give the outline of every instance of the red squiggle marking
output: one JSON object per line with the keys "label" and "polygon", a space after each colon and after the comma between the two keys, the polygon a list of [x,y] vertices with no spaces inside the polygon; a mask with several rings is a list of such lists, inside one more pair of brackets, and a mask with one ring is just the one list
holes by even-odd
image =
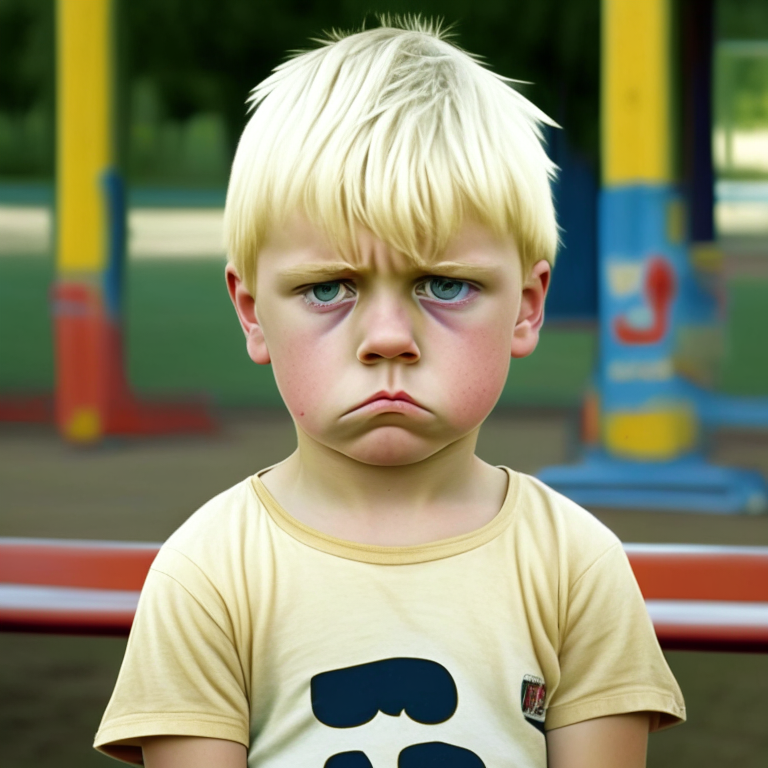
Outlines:
{"label": "red squiggle marking", "polygon": [[652,313],[653,322],[650,327],[639,329],[630,325],[624,316],[617,318],[614,324],[614,330],[619,340],[628,344],[650,344],[660,341],[668,332],[671,306],[676,292],[676,284],[674,272],[670,264],[665,258],[658,256],[651,260],[646,273],[644,292]]}

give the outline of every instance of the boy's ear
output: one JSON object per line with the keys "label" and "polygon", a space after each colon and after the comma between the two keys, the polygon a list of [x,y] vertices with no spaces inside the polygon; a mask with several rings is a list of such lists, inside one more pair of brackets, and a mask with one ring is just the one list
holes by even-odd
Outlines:
{"label": "boy's ear", "polygon": [[544,320],[544,313],[545,301],[551,275],[551,266],[547,261],[541,260],[535,264],[522,288],[522,300],[514,332],[511,353],[511,357],[520,358],[530,355],[536,348],[539,338],[539,332]]}
{"label": "boy's ear", "polygon": [[256,315],[255,300],[231,264],[227,264],[225,274],[228,292],[232,301],[240,323],[246,337],[246,346],[249,357],[257,364],[267,364],[271,362],[261,326]]}

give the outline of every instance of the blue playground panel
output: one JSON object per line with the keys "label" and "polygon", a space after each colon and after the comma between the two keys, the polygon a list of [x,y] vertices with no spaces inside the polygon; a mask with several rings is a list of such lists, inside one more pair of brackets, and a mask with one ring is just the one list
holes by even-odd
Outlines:
{"label": "blue playground panel", "polygon": [[[546,468],[538,475],[543,481],[583,506],[668,510],[730,514],[768,512],[768,488],[760,473],[709,464],[699,450],[702,440],[695,435],[706,427],[729,425],[768,426],[768,401],[723,397],[693,385],[676,373],[674,364],[678,331],[685,323],[702,325],[719,322],[711,296],[699,285],[688,257],[687,234],[681,226],[678,194],[671,185],[628,185],[603,190],[600,195],[600,345],[599,390],[604,447],[587,452],[581,464]],[[610,444],[623,429],[608,431],[607,424],[623,424],[626,417],[648,426],[633,435],[633,440],[645,441],[650,448],[644,455],[632,442]],[[661,433],[653,432],[659,413],[673,415]],[[680,434],[679,442],[669,444],[666,453],[663,439],[673,439]],[[685,436],[687,422],[692,430],[690,444]]]}

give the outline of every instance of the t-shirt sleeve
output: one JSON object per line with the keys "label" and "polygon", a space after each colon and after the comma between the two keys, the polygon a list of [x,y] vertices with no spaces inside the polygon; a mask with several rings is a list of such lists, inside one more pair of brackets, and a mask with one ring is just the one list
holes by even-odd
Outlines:
{"label": "t-shirt sleeve", "polygon": [[603,716],[644,711],[654,713],[651,719],[651,731],[665,728],[686,720],[682,694],[667,664],[659,645],[641,593],[621,544],[617,542],[588,567],[570,587],[559,656],[561,678],[547,710],[546,728],[551,729]]}
{"label": "t-shirt sleeve", "polygon": [[221,738],[249,745],[249,710],[243,666],[235,645],[229,615],[217,590],[195,564],[179,551],[163,548],[151,568],[142,591],[123,662],[114,691],[95,738],[94,747],[105,754],[133,764],[142,764],[140,738],[157,735],[180,735]]}

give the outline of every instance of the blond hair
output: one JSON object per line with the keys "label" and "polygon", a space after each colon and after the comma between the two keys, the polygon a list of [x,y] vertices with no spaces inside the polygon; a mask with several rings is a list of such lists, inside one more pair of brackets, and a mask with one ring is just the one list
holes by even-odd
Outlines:
{"label": "blond hair", "polygon": [[318,49],[297,53],[254,88],[248,101],[254,112],[242,134],[233,163],[225,210],[225,237],[229,258],[245,284],[255,289],[256,257],[272,227],[279,226],[293,212],[302,211],[354,264],[358,256],[356,230],[360,224],[423,267],[440,255],[467,215],[474,217],[499,237],[514,235],[525,274],[541,258],[553,263],[559,237],[549,183],[557,169],[542,147],[541,124],[556,124],[510,85],[511,81],[484,68],[478,58],[449,43],[439,24],[415,17],[392,20],[384,16],[380,27],[353,34],[331,32]]}

